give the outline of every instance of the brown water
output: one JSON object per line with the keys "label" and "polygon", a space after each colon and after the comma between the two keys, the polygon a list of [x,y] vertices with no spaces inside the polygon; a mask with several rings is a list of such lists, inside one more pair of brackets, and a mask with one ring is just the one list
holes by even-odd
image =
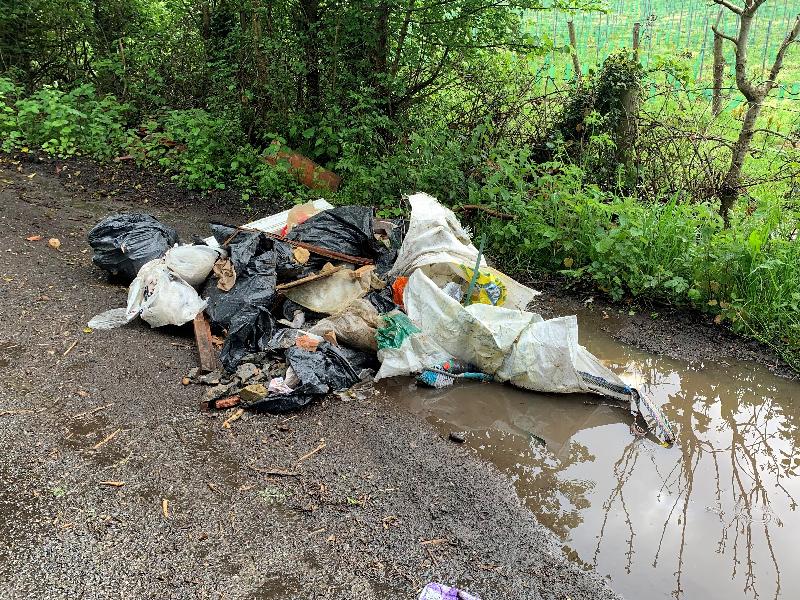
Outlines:
{"label": "brown water", "polygon": [[407,381],[386,382],[387,391],[442,430],[466,432],[466,443],[511,476],[522,500],[563,542],[565,551],[578,562],[610,577],[612,588],[630,600],[672,598],[715,600],[738,598],[800,598],[800,420],[800,384],[776,377],[760,366],[745,363],[693,365],[632,350],[617,343],[582,319],[580,341],[626,380],[655,398],[679,430],[677,445],[667,450],[649,439],[635,440],[630,433],[627,412],[598,404],[598,397],[578,395],[557,396],[531,393],[496,384],[463,383],[439,391],[416,388]]}

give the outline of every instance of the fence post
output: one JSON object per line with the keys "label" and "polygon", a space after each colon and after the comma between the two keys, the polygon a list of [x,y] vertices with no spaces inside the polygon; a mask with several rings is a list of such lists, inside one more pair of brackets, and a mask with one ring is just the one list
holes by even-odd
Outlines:
{"label": "fence post", "polygon": [[582,73],[577,52],[577,42],[574,24],[572,19],[567,21],[567,22],[573,67],[574,67],[576,87],[577,85],[578,89],[581,85],[581,75]]}

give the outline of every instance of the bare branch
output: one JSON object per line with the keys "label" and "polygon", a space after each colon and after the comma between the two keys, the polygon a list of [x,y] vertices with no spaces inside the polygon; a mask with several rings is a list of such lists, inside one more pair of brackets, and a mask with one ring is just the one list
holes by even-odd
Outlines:
{"label": "bare branch", "polygon": [[737,14],[742,15],[745,9],[739,7],[733,4],[727,0],[712,0],[717,4],[725,7]]}
{"label": "bare branch", "polygon": [[715,27],[717,26],[712,26],[712,31],[717,35],[722,38],[726,39],[732,42],[733,44],[738,46],[738,38],[733,37],[726,34],[720,31]]}
{"label": "bare branch", "polygon": [[781,44],[777,53],[775,61],[771,69],[769,77],[765,84],[767,92],[773,87],[783,63],[784,57],[790,44],[794,42],[800,34],[800,14],[797,14],[793,28],[788,32],[786,37]]}

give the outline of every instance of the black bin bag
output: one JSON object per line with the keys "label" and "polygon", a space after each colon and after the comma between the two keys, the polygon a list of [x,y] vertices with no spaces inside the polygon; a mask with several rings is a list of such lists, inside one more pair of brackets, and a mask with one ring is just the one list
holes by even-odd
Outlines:
{"label": "black bin bag", "polygon": [[206,312],[214,326],[227,330],[228,334],[220,355],[220,360],[227,371],[233,372],[246,355],[267,350],[276,326],[271,310],[276,301],[277,265],[272,240],[258,233],[239,232],[231,239],[236,230],[230,227],[213,224],[212,229],[215,237],[221,244],[229,240],[227,247],[237,276],[235,284],[229,292],[223,292],[217,288],[217,278],[211,277],[206,284],[202,296],[209,298]]}
{"label": "black bin bag", "polygon": [[151,215],[142,213],[123,213],[109,216],[97,223],[87,235],[88,241],[94,252],[92,259],[94,264],[113,275],[132,281],[145,263],[161,257],[175,244],[179,241],[177,233],[174,229],[161,223]]}

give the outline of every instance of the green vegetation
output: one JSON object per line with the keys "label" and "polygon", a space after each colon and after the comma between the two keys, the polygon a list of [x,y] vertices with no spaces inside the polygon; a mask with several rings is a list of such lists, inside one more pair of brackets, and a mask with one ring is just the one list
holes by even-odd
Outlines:
{"label": "green vegetation", "polygon": [[[710,110],[711,31],[719,9],[699,0],[682,3],[651,2],[653,18],[643,15],[641,61],[633,60],[619,31],[624,2],[612,1],[610,13],[571,11],[579,35],[577,51],[584,73],[579,86],[572,80],[565,14],[529,0],[501,6],[481,0],[374,2],[235,0],[175,2],[171,0],[33,0],[0,7],[0,148],[7,152],[43,151],[58,157],[81,155],[105,161],[121,156],[169,174],[187,187],[200,190],[235,189],[245,202],[301,201],[321,195],[298,184],[283,160],[272,166],[263,159],[288,146],[343,177],[339,191],[326,195],[334,202],[375,204],[386,216],[403,214],[402,194],[424,189],[450,205],[477,205],[514,216],[509,220],[471,211],[473,230],[487,233],[488,252],[513,273],[555,273],[592,283],[615,299],[637,298],[693,307],[713,315],[717,323],[769,343],[797,366],[800,353],[800,102],[792,98],[800,67],[800,47],[789,47],[777,88],[768,96],[745,161],[728,228],[719,215],[719,199],[746,106],[734,83],[730,57],[725,75],[724,112],[714,117]],[[763,7],[772,35],[760,26],[753,38],[751,79],[761,81],[790,26],[779,0],[767,0]],[[733,34],[734,21],[724,14],[725,32]]]}

